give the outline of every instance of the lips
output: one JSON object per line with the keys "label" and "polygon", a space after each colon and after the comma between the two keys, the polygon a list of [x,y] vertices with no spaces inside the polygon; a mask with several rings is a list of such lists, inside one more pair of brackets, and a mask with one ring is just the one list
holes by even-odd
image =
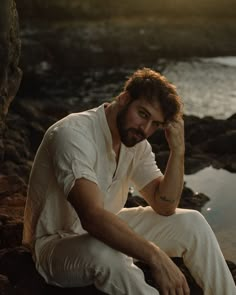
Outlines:
{"label": "lips", "polygon": [[133,136],[133,138],[134,136],[136,140],[140,141],[146,138],[145,137],[145,136],[139,132],[138,132],[135,130],[130,130]]}

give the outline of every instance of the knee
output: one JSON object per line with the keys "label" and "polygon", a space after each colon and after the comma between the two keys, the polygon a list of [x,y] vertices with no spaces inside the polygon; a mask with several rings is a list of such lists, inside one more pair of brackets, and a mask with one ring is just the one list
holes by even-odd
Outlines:
{"label": "knee", "polygon": [[90,260],[94,262],[95,265],[99,265],[100,267],[109,268],[119,268],[123,266],[125,262],[125,258],[126,256],[122,253],[116,250],[115,250],[102,242],[94,238],[90,237],[89,241],[86,245],[86,249],[87,255],[91,256],[90,257]]}
{"label": "knee", "polygon": [[186,231],[191,233],[195,233],[199,235],[199,233],[201,234],[209,231],[210,227],[203,215],[199,212],[195,210],[184,210],[181,212],[177,213],[177,216],[176,216],[179,220],[179,225]]}

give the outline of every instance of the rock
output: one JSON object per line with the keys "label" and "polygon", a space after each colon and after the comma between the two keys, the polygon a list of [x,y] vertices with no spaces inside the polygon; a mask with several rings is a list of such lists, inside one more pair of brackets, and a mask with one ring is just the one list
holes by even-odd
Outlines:
{"label": "rock", "polygon": [[218,157],[214,157],[214,161],[212,162],[212,166],[217,169],[221,169],[219,168],[225,169],[230,172],[235,173],[236,171],[236,153],[232,154],[228,154],[220,155]]}
{"label": "rock", "polygon": [[194,154],[191,156],[186,156],[185,159],[185,174],[193,174],[211,165],[212,165],[212,159],[207,156],[208,155],[202,154]]}
{"label": "rock", "polygon": [[[5,148],[4,135],[6,127],[5,122],[9,107],[12,101],[15,96],[20,84],[22,73],[18,66],[20,54],[19,26],[17,12],[14,0],[2,0],[0,3],[0,71],[0,151],[0,169],[5,159]],[[17,151],[12,148],[10,153],[16,158]],[[1,171],[2,174],[2,168]]]}
{"label": "rock", "polygon": [[12,294],[12,289],[13,289],[7,277],[3,275],[0,275],[0,294],[3,295],[8,295]]}
{"label": "rock", "polygon": [[236,155],[236,127],[235,125],[235,130],[231,130],[223,134],[221,134],[217,136],[214,138],[210,138],[206,143],[202,144],[202,150],[208,153],[219,154],[231,154],[235,153]]}
{"label": "rock", "polygon": [[21,193],[26,194],[26,188],[27,188],[25,183],[20,177],[16,175],[6,176],[0,175],[0,201],[1,199],[14,194],[18,192],[23,192]]}
{"label": "rock", "polygon": [[155,159],[159,168],[162,170],[160,171],[165,171],[166,166],[168,161],[169,155],[169,151],[161,151],[155,154]]}
{"label": "rock", "polygon": [[1,235],[0,244],[0,249],[4,248],[13,247],[17,245],[21,245],[22,240],[23,220],[24,207],[25,203],[26,190],[27,188],[24,181],[16,175],[10,176],[0,176],[0,237]]}
{"label": "rock", "polygon": [[22,236],[23,226],[22,222],[15,223],[17,222],[13,221],[11,222],[0,226],[0,234],[1,238],[0,243],[0,249],[16,247],[14,246],[20,246],[22,242]]}
{"label": "rock", "polygon": [[144,207],[148,205],[146,201],[141,197],[136,195],[129,195],[125,205],[125,207],[130,208],[135,207],[142,206]]}
{"label": "rock", "polygon": [[200,211],[201,211],[201,209],[210,199],[209,197],[202,193],[195,192],[189,188],[185,186],[184,186],[180,202],[179,206],[180,208],[193,209]]}
{"label": "rock", "polygon": [[2,124],[8,111],[9,106],[15,95],[19,87],[22,75],[21,71],[18,67],[20,52],[19,28],[18,17],[14,0],[2,0],[0,4],[0,61],[1,59],[0,68],[0,123]]}

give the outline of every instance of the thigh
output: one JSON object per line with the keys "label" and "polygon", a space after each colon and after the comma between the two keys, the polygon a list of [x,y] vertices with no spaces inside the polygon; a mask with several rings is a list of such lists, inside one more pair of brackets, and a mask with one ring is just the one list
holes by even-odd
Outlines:
{"label": "thigh", "polygon": [[129,224],[132,229],[146,239],[155,243],[170,256],[182,256],[188,245],[189,240],[191,236],[195,231],[199,232],[200,228],[199,227],[203,228],[207,226],[207,224],[203,216],[198,212],[194,210],[184,209],[177,208],[176,213],[170,216],[163,216],[156,213],[150,206],[145,207],[141,207],[129,208],[125,208],[121,210],[118,214],[119,217]]}
{"label": "thigh", "polygon": [[57,238],[47,243],[40,251],[38,261],[43,272],[43,275],[47,282],[56,285],[64,287],[78,287],[93,284],[95,278],[108,261],[111,263],[116,259],[117,256],[121,256],[122,254],[114,250],[100,241],[92,237],[88,234],[78,236],[74,236],[63,238]]}

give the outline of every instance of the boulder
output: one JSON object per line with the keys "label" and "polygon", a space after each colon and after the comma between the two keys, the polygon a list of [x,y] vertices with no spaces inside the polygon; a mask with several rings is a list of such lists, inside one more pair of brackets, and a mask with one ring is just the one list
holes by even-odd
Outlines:
{"label": "boulder", "polygon": [[14,0],[2,0],[0,4],[0,61],[1,59],[0,68],[0,122],[2,123],[8,111],[9,106],[15,95],[19,87],[22,75],[22,73],[18,66],[20,54],[20,49],[19,28],[18,17],[16,8]]}

